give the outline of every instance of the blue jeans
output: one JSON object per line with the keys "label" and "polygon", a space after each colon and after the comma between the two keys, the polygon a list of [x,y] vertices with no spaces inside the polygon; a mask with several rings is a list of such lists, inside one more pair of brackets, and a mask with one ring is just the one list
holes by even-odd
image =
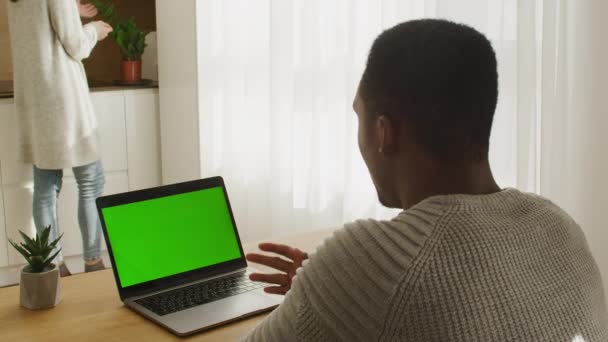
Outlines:
{"label": "blue jeans", "polygon": [[[105,182],[101,160],[90,164],[72,168],[79,189],[78,220],[81,232],[83,244],[83,256],[85,261],[90,261],[99,258],[101,254],[101,227],[96,208],[95,200],[102,195]],[[58,236],[57,201],[62,185],[63,170],[45,170],[34,166],[34,172],[33,215],[36,229],[39,233],[50,224],[51,228],[50,241],[55,240]],[[61,252],[55,260],[58,264],[64,260]]]}

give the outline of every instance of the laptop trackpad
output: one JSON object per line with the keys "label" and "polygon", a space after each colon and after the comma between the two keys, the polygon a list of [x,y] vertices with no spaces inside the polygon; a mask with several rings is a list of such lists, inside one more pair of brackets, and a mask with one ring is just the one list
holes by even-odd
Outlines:
{"label": "laptop trackpad", "polygon": [[282,301],[282,296],[270,295],[266,294],[260,289],[216,301],[164,316],[156,316],[154,319],[167,326],[172,330],[181,335],[191,333],[195,331],[221,324],[242,317],[251,315],[255,313],[264,311],[277,305]]}

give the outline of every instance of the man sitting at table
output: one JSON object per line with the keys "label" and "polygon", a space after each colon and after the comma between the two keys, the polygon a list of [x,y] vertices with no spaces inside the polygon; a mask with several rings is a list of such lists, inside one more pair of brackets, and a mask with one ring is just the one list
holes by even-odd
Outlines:
{"label": "man sitting at table", "polygon": [[600,274],[580,227],[562,210],[547,199],[513,189],[501,190],[494,180],[488,161],[489,137],[498,94],[497,61],[490,42],[480,33],[469,27],[442,20],[415,20],[398,25],[382,33],[374,42],[353,104],[359,123],[358,142],[382,205],[405,210],[390,221],[362,220],[347,224],[330,238],[311,256],[292,247],[263,243],[260,249],[286,257],[248,254],[248,260],[281,270],[276,274],[252,274],[250,279],[275,284],[265,290],[270,293],[286,294],[284,302],[252,332],[248,341],[372,341],[376,340],[447,341],[608,341],[608,319]]}

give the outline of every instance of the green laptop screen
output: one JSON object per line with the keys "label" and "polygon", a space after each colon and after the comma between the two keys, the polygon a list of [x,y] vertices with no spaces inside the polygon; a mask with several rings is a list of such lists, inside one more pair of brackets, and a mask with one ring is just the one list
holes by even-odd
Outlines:
{"label": "green laptop screen", "polygon": [[241,254],[222,186],[202,190],[105,208],[102,211],[118,274],[122,287],[126,287],[157,279],[240,258]]}

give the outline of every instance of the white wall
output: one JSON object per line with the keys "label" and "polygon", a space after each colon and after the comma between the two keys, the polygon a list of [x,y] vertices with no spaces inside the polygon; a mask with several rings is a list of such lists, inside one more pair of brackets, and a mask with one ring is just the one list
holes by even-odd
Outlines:
{"label": "white wall", "polygon": [[160,117],[162,172],[163,184],[172,183],[200,178],[200,153],[198,87],[197,48],[196,0],[156,0],[160,95]]}

